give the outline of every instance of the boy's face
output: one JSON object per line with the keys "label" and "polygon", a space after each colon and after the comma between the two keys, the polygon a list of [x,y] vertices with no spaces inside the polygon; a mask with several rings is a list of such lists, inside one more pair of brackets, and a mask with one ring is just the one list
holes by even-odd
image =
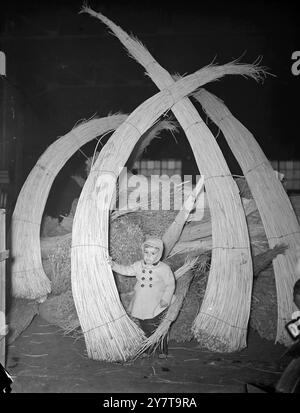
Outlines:
{"label": "boy's face", "polygon": [[144,261],[146,264],[152,264],[156,263],[159,259],[158,257],[159,251],[159,249],[154,247],[149,246],[145,246],[144,249],[143,255]]}

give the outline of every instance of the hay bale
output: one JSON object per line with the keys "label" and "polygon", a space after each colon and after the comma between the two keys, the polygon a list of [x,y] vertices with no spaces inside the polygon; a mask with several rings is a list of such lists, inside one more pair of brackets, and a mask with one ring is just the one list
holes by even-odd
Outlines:
{"label": "hay bale", "polygon": [[48,256],[48,264],[51,271],[50,275],[52,294],[57,295],[65,292],[71,289],[71,238],[69,237],[61,241],[57,242],[56,247]]}
{"label": "hay bale", "polygon": [[288,247],[284,245],[280,244],[271,249],[270,249],[254,257],[253,261],[254,267],[254,278],[251,302],[250,327],[257,331],[260,336],[268,340],[275,341],[277,332],[277,297],[275,277],[272,261],[277,255],[285,252]]}
{"label": "hay bale", "polygon": [[139,225],[145,235],[145,236],[162,238],[164,234],[174,220],[178,213],[178,211],[174,210],[159,210],[155,211],[151,210],[146,210],[142,211],[138,211],[134,213],[130,214],[131,219],[138,225]]}
{"label": "hay bale", "polygon": [[47,237],[41,237],[40,241],[41,243],[41,253],[42,259],[48,259],[50,255],[55,253],[55,251],[66,243],[71,244],[72,233],[69,233],[62,235],[55,233],[54,235]]}
{"label": "hay bale", "polygon": [[[140,226],[133,222],[131,214],[112,221],[110,228],[110,254],[115,261],[123,265],[129,265],[136,261],[140,260],[142,256],[141,246],[144,240],[144,235]],[[132,290],[136,282],[136,278],[126,277],[116,274],[115,276],[117,287],[120,293],[126,293]]]}
{"label": "hay bale", "polygon": [[260,336],[265,339],[275,341],[277,332],[277,298],[274,271],[272,265],[271,265],[259,275],[257,279],[255,279],[253,286],[253,290],[251,306],[250,325],[253,329],[257,331]]}
{"label": "hay bale", "polygon": [[172,325],[170,329],[170,338],[178,342],[184,342],[193,340],[192,328],[192,324],[198,313],[204,297],[208,276],[208,273],[204,274],[204,275],[194,278],[191,284],[188,292],[186,296],[182,307],[178,316],[176,320]]}

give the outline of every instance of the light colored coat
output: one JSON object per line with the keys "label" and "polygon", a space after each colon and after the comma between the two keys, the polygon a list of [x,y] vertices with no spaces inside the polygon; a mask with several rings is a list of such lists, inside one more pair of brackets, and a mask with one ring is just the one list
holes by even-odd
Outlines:
{"label": "light colored coat", "polygon": [[127,311],[134,317],[140,319],[150,319],[156,316],[166,309],[166,307],[160,307],[160,300],[164,300],[170,305],[175,289],[175,279],[171,268],[166,264],[160,261],[156,264],[152,265],[146,265],[143,260],[136,262],[130,266],[126,266],[114,263],[113,270],[123,275],[134,277],[136,277],[137,281],[134,288],[134,294]]}

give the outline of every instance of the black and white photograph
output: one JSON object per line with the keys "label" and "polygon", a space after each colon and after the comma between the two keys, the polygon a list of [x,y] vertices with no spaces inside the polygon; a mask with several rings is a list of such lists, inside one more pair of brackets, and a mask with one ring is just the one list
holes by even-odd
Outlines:
{"label": "black and white photograph", "polygon": [[73,0],[12,0],[1,5],[0,26],[0,388],[1,398],[14,399],[14,393],[93,394],[100,408],[201,408],[203,394],[300,393],[300,70],[300,24],[296,5],[289,1],[241,1]]}

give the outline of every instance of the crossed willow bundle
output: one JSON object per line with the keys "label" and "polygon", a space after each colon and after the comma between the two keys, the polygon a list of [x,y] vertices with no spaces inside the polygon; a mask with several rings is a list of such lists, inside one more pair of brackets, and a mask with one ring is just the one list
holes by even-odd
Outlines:
{"label": "crossed willow bundle", "polygon": [[[136,339],[137,346],[141,338],[133,327],[132,335],[128,334],[124,337],[120,332],[119,324],[132,325],[132,321],[125,315],[117,293],[112,272],[106,261],[108,245],[108,223],[109,209],[117,177],[115,171],[122,169],[136,143],[144,132],[167,110],[196,88],[207,81],[215,79],[229,72],[231,67],[233,73],[239,72],[245,74],[249,72],[249,67],[240,65],[229,64],[224,66],[205,68],[178,81],[140,105],[116,131],[103,148],[91,171],[83,188],[77,207],[73,223],[71,265],[73,297],[86,342],[88,354],[91,358],[102,359],[119,359],[121,354],[125,358],[136,350],[130,341]],[[228,244],[225,251],[228,255],[232,255],[231,245],[236,245],[234,235],[238,234],[240,248],[242,238],[245,251],[241,256],[234,251],[234,259],[230,261],[231,266],[225,269],[230,271],[230,275],[247,280],[245,288],[235,289],[238,296],[243,295],[243,305],[246,299],[250,300],[252,279],[251,275],[252,265],[250,254],[249,242],[244,213],[236,185],[233,192],[225,191],[222,186],[216,184],[214,179],[209,179],[210,185],[215,191],[218,187],[220,198],[216,204],[226,201],[228,193],[234,194],[238,197],[241,213],[234,209],[235,213],[228,216],[227,210],[232,211],[232,205],[223,205],[222,220],[223,225],[218,226],[219,232],[215,230],[216,226],[213,222],[213,234],[217,232],[221,238],[229,234]],[[221,252],[215,249],[213,254],[220,259],[224,254],[223,247]],[[215,270],[216,274],[224,275],[220,269],[222,262],[222,258]],[[192,126],[189,130],[193,136],[194,144],[198,136]],[[230,348],[236,348],[236,342],[230,342]],[[111,351],[109,355],[103,350],[109,347]],[[213,166],[218,165],[217,160],[213,159]],[[249,307],[246,311],[247,322],[249,315]],[[245,233],[241,232],[244,227],[242,222],[245,222]],[[228,302],[229,306],[235,306],[233,302]],[[234,231],[235,224],[240,231]],[[184,117],[189,118],[189,114],[185,113]],[[97,308],[92,304],[97,302]],[[193,118],[196,125],[198,120]],[[85,302],[91,303],[88,307]],[[222,156],[222,162],[226,164]],[[229,333],[223,331],[224,335]]]}
{"label": "crossed willow bundle", "polygon": [[[170,108],[181,125],[191,145],[199,171],[204,176],[207,194],[211,210],[213,239],[212,262],[210,274],[210,284],[202,305],[201,322],[195,325],[199,336],[203,330],[208,334],[216,334],[230,352],[246,346],[246,330],[249,317],[252,283],[252,265],[247,227],[243,209],[237,188],[234,182],[222,153],[214,137],[190,101],[186,97],[189,93],[184,94],[177,100],[174,92],[180,84],[188,84],[191,75],[174,82],[173,77],[163,68],[159,64],[142,44],[100,13],[95,12],[87,7],[83,7],[82,12],[86,12],[104,22],[119,39],[129,52],[146,70],[147,74],[162,91],[158,96],[167,92],[172,101]],[[239,74],[258,79],[266,72],[256,65],[245,65],[234,63],[221,66],[208,66],[199,71],[196,77],[202,77],[203,83],[215,80],[227,74]],[[138,140],[140,128],[144,128],[145,118],[142,123],[138,118],[136,111],[130,116],[130,121],[134,128],[128,128],[119,136],[128,141],[126,134],[134,134]],[[107,170],[109,166],[104,161],[105,169],[101,164],[100,160],[98,173],[100,177],[101,168]],[[118,165],[118,156],[109,158],[111,163]],[[159,114],[159,102],[152,110]],[[234,299],[227,299],[231,293]],[[148,107],[149,114],[152,108]],[[216,295],[216,290],[221,293]]]}

